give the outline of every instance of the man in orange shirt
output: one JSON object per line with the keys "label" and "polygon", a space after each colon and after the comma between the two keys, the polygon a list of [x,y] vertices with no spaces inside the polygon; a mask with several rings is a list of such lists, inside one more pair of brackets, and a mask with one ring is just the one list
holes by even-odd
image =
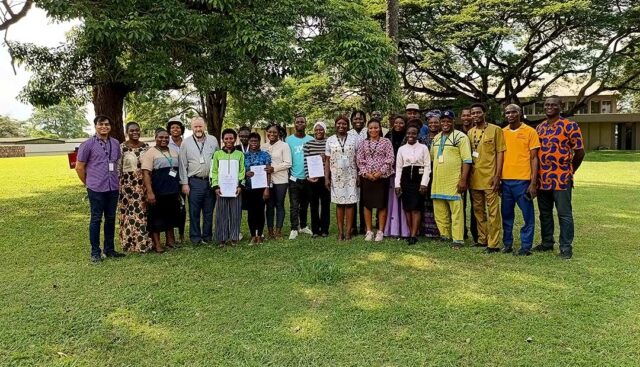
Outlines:
{"label": "man in orange shirt", "polygon": [[537,251],[552,251],[554,246],[554,230],[553,207],[557,209],[560,231],[559,241],[560,255],[563,259],[570,259],[572,255],[572,244],[574,236],[574,226],[571,199],[573,184],[573,176],[580,166],[585,155],[581,131],[577,123],[561,117],[562,107],[562,100],[556,96],[552,96],[545,99],[544,108],[547,119],[537,126],[536,130],[540,138],[541,146],[538,155],[539,160],[538,181],[538,206],[540,213],[540,219],[542,243],[532,250]]}
{"label": "man in orange shirt", "polygon": [[503,132],[506,148],[502,173],[502,181],[501,185],[502,195],[501,209],[503,229],[503,253],[513,253],[513,227],[515,215],[515,210],[516,203],[521,210],[524,220],[524,224],[520,231],[521,248],[513,255],[522,256],[530,256],[534,237],[535,221],[533,199],[536,195],[536,181],[538,166],[538,160],[537,155],[540,144],[538,135],[534,129],[521,122],[522,112],[520,105],[510,104],[505,109],[505,115],[509,125],[503,128]]}

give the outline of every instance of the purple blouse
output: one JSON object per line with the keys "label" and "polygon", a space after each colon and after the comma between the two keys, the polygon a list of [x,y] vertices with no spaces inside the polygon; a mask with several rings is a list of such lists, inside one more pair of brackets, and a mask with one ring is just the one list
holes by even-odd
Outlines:
{"label": "purple blouse", "polygon": [[362,175],[375,172],[381,172],[384,178],[391,176],[394,172],[393,166],[395,162],[393,146],[389,139],[381,137],[377,142],[369,139],[363,140],[358,146],[356,159],[358,170],[358,174]]}

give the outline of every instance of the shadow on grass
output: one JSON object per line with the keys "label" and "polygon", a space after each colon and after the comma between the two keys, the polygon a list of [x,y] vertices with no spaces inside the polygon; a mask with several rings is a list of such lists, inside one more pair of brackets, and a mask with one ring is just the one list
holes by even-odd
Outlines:
{"label": "shadow on grass", "polygon": [[606,150],[601,151],[589,151],[586,155],[584,161],[589,162],[640,162],[640,151],[626,151]]}

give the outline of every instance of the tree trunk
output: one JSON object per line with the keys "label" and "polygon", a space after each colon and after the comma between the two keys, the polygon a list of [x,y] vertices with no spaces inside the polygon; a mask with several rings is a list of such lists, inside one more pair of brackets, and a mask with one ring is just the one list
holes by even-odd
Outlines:
{"label": "tree trunk", "polygon": [[218,140],[220,142],[223,123],[226,111],[227,103],[227,90],[214,90],[207,92],[204,101],[203,112],[204,110],[204,119],[206,120],[208,133],[213,136],[215,136]]}
{"label": "tree trunk", "polygon": [[[399,28],[398,24],[399,12],[399,7],[398,0],[387,0],[386,21],[386,32],[388,37],[392,40],[398,50],[399,38]],[[397,66],[398,60],[397,51],[392,58],[392,63]]]}
{"label": "tree trunk", "polygon": [[99,85],[93,86],[93,98],[94,110],[96,115],[104,115],[112,119],[111,136],[117,139],[122,143],[125,139],[123,120],[123,114],[124,100],[130,89],[121,83],[108,83]]}

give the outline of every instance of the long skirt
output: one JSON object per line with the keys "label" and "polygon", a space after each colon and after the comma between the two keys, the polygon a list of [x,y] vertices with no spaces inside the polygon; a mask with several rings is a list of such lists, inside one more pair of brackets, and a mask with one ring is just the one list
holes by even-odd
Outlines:
{"label": "long skirt", "polygon": [[390,237],[410,237],[410,231],[405,213],[403,209],[401,200],[396,196],[394,187],[395,177],[393,174],[389,179],[388,199],[387,210],[387,217],[384,229],[384,235]]}
{"label": "long skirt", "polygon": [[148,205],[148,231],[157,233],[171,230],[178,226],[179,224],[177,219],[180,212],[180,198],[178,193],[173,194],[161,195],[156,195],[156,201],[155,205]]}
{"label": "long skirt", "polygon": [[424,203],[423,217],[422,226],[422,232],[426,237],[435,238],[439,238],[440,234],[435,219],[434,210],[434,206],[433,202],[431,198],[431,191],[432,173],[430,179]]}
{"label": "long skirt", "polygon": [[121,246],[124,251],[139,252],[148,252],[152,247],[152,242],[147,229],[147,206],[145,200],[145,192],[144,185],[142,181],[142,172],[140,170],[131,172],[122,172],[120,184],[119,209],[119,216],[120,230],[119,234]]}

